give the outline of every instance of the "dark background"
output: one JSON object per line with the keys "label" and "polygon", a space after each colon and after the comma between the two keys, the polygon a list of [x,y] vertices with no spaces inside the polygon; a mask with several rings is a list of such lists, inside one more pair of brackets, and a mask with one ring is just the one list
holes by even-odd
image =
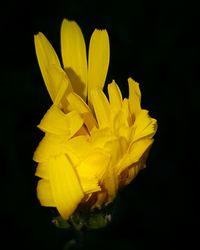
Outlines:
{"label": "dark background", "polygon": [[197,206],[199,195],[199,139],[199,125],[198,121],[200,104],[199,97],[199,42],[198,38],[199,28],[198,22],[199,16],[199,7],[192,1],[141,1],[137,0],[129,1],[85,1],[71,0],[46,2],[37,0],[22,2],[13,0],[1,5],[0,11],[1,45],[0,85],[1,93],[0,99],[1,129],[0,151],[1,157],[1,179],[0,183],[1,197],[1,249],[41,249],[58,250],[63,248],[65,242],[72,238],[72,234],[56,228],[51,224],[52,212],[40,206],[35,193],[35,189],[37,181],[34,175],[35,165],[31,157],[43,134],[35,127],[51,104],[41,76],[34,50],[33,35],[39,31],[43,32],[49,39],[59,55],[59,35],[61,22],[64,17],[77,21],[82,28],[87,44],[94,28],[106,28],[109,33],[111,48],[111,59],[107,82],[115,78],[123,93],[127,97],[127,78],[131,76],[140,83],[142,94],[142,106],[150,111],[150,114],[158,120],[159,127],[151,153],[147,163],[147,168],[140,173],[133,183],[121,192],[118,198],[112,224],[108,228],[87,233],[85,249],[132,249],[136,250],[149,249],[182,249],[184,245],[189,249],[199,249],[199,210]]}

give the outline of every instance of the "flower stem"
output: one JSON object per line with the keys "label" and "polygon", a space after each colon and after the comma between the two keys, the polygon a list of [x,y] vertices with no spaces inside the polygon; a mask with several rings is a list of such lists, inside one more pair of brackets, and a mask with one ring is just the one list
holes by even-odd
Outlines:
{"label": "flower stem", "polygon": [[76,216],[71,216],[71,219],[70,217],[69,222],[73,231],[74,235],[74,239],[73,239],[66,243],[65,247],[64,245],[64,250],[82,249],[84,240],[84,235],[83,224],[78,220],[77,220]]}

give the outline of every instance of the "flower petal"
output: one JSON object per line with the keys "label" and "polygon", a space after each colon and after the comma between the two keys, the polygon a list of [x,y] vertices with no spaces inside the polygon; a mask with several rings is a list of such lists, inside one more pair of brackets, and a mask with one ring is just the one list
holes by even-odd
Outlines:
{"label": "flower petal", "polygon": [[139,171],[142,167],[141,163],[140,162],[138,163],[132,164],[129,168],[125,169],[120,175],[119,182],[120,180],[120,188],[121,188],[129,184],[137,175]]}
{"label": "flower petal", "polygon": [[96,88],[91,91],[91,98],[92,104],[94,108],[95,112],[99,127],[100,128],[110,127],[110,122],[111,115],[109,102],[108,102],[107,98],[103,92],[100,88]]}
{"label": "flower petal", "polygon": [[108,200],[108,194],[106,190],[103,190],[96,193],[96,199],[95,204],[93,204],[92,208],[101,208],[103,204],[105,204]]}
{"label": "flower petal", "polygon": [[37,196],[42,206],[53,207],[57,206],[56,205],[54,200],[51,186],[49,181],[45,180],[41,179],[43,180],[39,180],[37,186]]}
{"label": "flower petal", "polygon": [[139,171],[145,167],[145,164],[151,147],[148,147],[146,151],[143,154],[139,162],[137,162],[133,164],[122,172],[120,175],[120,187],[122,187],[128,185],[137,175]]}
{"label": "flower petal", "polygon": [[114,128],[117,132],[118,134],[119,132],[119,130],[123,127],[125,127],[129,129],[129,126],[131,122],[131,120],[128,104],[128,100],[129,99],[125,98],[124,99],[122,102],[121,110],[117,113],[115,114],[117,115],[113,116],[113,124]]}
{"label": "flower petal", "polygon": [[157,129],[157,121],[149,116],[147,110],[141,110],[137,116],[133,126],[132,140],[135,141],[142,138],[147,136],[150,138],[152,138],[155,133]]}
{"label": "flower petal", "polygon": [[91,37],[91,38],[89,46],[88,67],[88,91],[89,105],[90,103],[90,92],[94,87],[98,86],[102,89],[104,86],[107,73],[109,64],[110,56],[109,38],[106,30],[98,30],[96,28]]}
{"label": "flower petal", "polygon": [[133,164],[135,165],[131,166],[132,167],[128,169],[128,176],[124,184],[127,185],[136,177],[141,167],[141,164],[137,163],[139,164]]}
{"label": "flower petal", "polygon": [[123,156],[126,151],[127,151],[127,147],[128,147],[126,139],[122,137],[109,141],[105,144],[105,150],[109,152],[111,156],[110,164],[107,170],[103,183],[104,183],[104,187],[106,188],[108,196],[108,202],[112,201],[114,198],[118,189],[119,185],[118,181],[117,168],[118,163]]}
{"label": "flower petal", "polygon": [[129,105],[127,97],[126,99],[125,97],[122,103],[122,115],[124,123],[124,125],[129,126],[131,125],[131,115],[129,109]]}
{"label": "flower petal", "polygon": [[72,111],[66,114],[62,112],[59,108],[54,105],[52,105],[50,109],[46,113],[38,126],[42,131],[51,133],[57,135],[64,135],[68,138],[72,137],[81,127],[83,123],[83,121],[78,112],[74,111]]}
{"label": "flower petal", "polygon": [[67,141],[67,143],[65,147],[65,151],[67,155],[69,151],[70,155],[71,154],[75,155],[77,159],[77,163],[79,159],[79,162],[89,154],[91,153],[91,146],[89,142],[88,141],[88,136],[80,135],[81,136],[76,136]]}
{"label": "flower petal", "polygon": [[109,100],[112,111],[112,112],[117,113],[121,110],[122,104],[122,95],[120,90],[118,86],[113,79],[112,83],[108,84],[108,88]]}
{"label": "flower petal", "polygon": [[111,140],[107,141],[104,146],[104,150],[108,152],[111,156],[111,162],[113,166],[116,166],[127,150],[128,146],[128,144],[127,140],[123,137],[118,137],[118,138]]}
{"label": "flower petal", "polygon": [[42,140],[40,142],[35,152],[34,153],[33,160],[40,163],[41,162],[43,163],[47,161],[53,156],[60,155],[58,154],[64,153],[65,148],[64,145],[66,138],[63,136],[58,136],[53,134],[47,133],[46,133]]}
{"label": "flower petal", "polygon": [[131,162],[134,163],[138,161],[139,161],[142,156],[151,145],[153,143],[153,139],[145,138],[146,139],[142,139],[137,141],[133,143],[129,149],[129,150],[128,154],[129,152]]}
{"label": "flower petal", "polygon": [[72,84],[72,86],[75,92],[83,98],[86,99],[87,91],[87,67],[86,48],[84,38],[80,28],[79,27],[76,22],[64,19],[61,26],[61,50],[64,68]]}
{"label": "flower petal", "polygon": [[52,82],[50,78],[49,80],[49,74],[48,70],[50,65],[54,65],[58,67],[61,67],[59,60],[56,53],[51,45],[47,39],[43,34],[44,33],[39,32],[38,34],[34,36],[34,38],[36,53],[41,72],[48,91],[53,102],[55,98],[58,90],[59,88],[60,87],[58,82]]}
{"label": "flower petal", "polygon": [[62,108],[64,110],[66,110],[67,106],[67,104],[63,97],[66,95],[67,96],[71,91],[72,93],[72,87],[70,82],[64,70],[61,68],[54,65],[50,65],[47,71],[48,71],[49,75],[49,79],[52,83],[53,86],[53,84],[57,86],[56,93],[56,95],[54,99],[54,105],[55,105]]}
{"label": "flower petal", "polygon": [[90,138],[90,141],[93,147],[96,148],[100,148],[104,150],[105,148],[105,144],[109,141],[115,140],[116,138],[116,137],[112,132],[110,129],[111,128],[106,127],[108,128],[102,129],[98,129],[95,131],[94,132]]}
{"label": "flower petal", "polygon": [[129,90],[129,106],[130,110],[133,120],[134,120],[136,116],[141,109],[140,103],[141,101],[141,93],[139,88],[139,84],[131,78],[128,78]]}
{"label": "flower petal", "polygon": [[153,142],[153,139],[146,138],[137,141],[133,143],[132,144],[129,149],[127,153],[125,154],[123,158],[117,166],[117,173],[118,175],[122,173],[126,168],[137,162],[141,160],[142,157],[145,153],[149,149]]}
{"label": "flower petal", "polygon": [[95,118],[94,118],[93,114],[88,105],[84,102],[82,98],[73,92],[67,96],[67,99],[73,110],[75,110],[81,114],[84,120],[84,122],[89,132],[90,132],[94,131],[97,127],[97,123]]}
{"label": "flower petal", "polygon": [[48,180],[49,180],[49,165],[48,163],[50,162],[46,161],[44,162],[42,162],[38,163],[36,170],[35,175],[43,179]]}
{"label": "flower petal", "polygon": [[98,152],[93,152],[84,159],[77,168],[77,172],[79,176],[82,187],[85,193],[96,192],[101,190],[99,184],[102,180],[102,179],[105,174],[110,160],[110,156],[100,151],[96,151]]}
{"label": "flower petal", "polygon": [[84,196],[78,177],[73,167],[68,159],[65,155],[61,155],[51,159],[50,171],[50,181],[52,189],[53,195],[56,205],[57,208],[59,212],[64,219],[68,219],[69,216],[73,213]]}
{"label": "flower petal", "polygon": [[118,184],[116,172],[115,166],[111,164],[109,164],[109,165],[106,172],[103,182],[103,185],[107,191],[108,199],[108,203],[112,202],[116,195],[118,188]]}

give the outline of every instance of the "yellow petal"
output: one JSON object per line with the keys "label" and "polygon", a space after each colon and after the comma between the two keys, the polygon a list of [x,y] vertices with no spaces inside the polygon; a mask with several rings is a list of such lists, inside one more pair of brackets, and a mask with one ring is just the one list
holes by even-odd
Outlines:
{"label": "yellow petal", "polygon": [[36,170],[35,175],[43,179],[48,180],[49,180],[49,162],[47,161],[43,162],[38,163]]}
{"label": "yellow petal", "polygon": [[128,151],[130,157],[131,163],[134,163],[140,160],[140,159],[146,151],[151,145],[153,143],[153,139],[145,138],[146,139],[142,139],[135,142],[130,146],[129,151],[129,153]]}
{"label": "yellow petal", "polygon": [[63,98],[65,94],[67,96],[71,91],[72,93],[72,87],[70,82],[64,70],[61,68],[54,65],[50,65],[48,69],[49,76],[49,80],[52,82],[52,86],[53,84],[58,87],[57,88],[55,92],[56,92],[56,95],[54,99],[54,105],[55,105],[64,109],[65,110],[67,105]]}
{"label": "yellow petal", "polygon": [[123,102],[122,100],[122,105],[121,110],[117,113],[116,114],[113,118],[113,123],[115,130],[119,130],[122,126],[130,127],[129,126],[131,122],[131,119],[128,105],[128,101],[127,98],[124,98]]}
{"label": "yellow petal", "polygon": [[82,188],[85,194],[90,194],[94,192],[100,191],[101,189],[101,187],[100,187],[97,179],[93,177],[92,179],[91,176],[83,175],[82,173],[81,178],[81,180],[80,178]]}
{"label": "yellow petal", "polygon": [[103,204],[105,204],[108,200],[108,194],[106,190],[103,190],[96,193],[96,201],[94,205],[93,204],[92,208],[101,208]]}
{"label": "yellow petal", "polygon": [[73,109],[73,110],[77,110],[80,114],[81,113],[91,112],[90,108],[88,106],[79,95],[78,96],[75,92],[71,92],[67,97],[67,99]]}
{"label": "yellow petal", "polygon": [[64,153],[65,148],[64,145],[66,138],[63,136],[58,136],[53,134],[47,133],[46,133],[42,140],[40,142],[35,152],[34,153],[33,160],[37,162],[44,162],[48,161],[52,156],[60,155],[58,154]]}
{"label": "yellow petal", "polygon": [[97,124],[96,120],[93,115],[93,114],[88,105],[84,102],[82,98],[73,92],[67,96],[67,99],[73,110],[75,110],[81,114],[84,120],[84,122],[89,132],[91,132],[95,129],[97,128]]}
{"label": "yellow petal", "polygon": [[52,105],[43,118],[38,126],[42,131],[51,133],[57,135],[64,135],[68,138],[72,137],[81,127],[83,123],[83,121],[79,114],[75,111],[72,111],[66,114],[62,112],[59,108],[54,105]]}
{"label": "yellow petal", "polygon": [[80,135],[82,136],[77,136],[72,138],[69,140],[68,141],[65,147],[65,151],[67,155],[69,153],[75,155],[77,159],[77,162],[79,162],[89,154],[91,153],[91,146],[89,142],[88,141],[88,137],[86,136],[84,136]]}
{"label": "yellow petal", "polygon": [[50,174],[50,181],[52,189],[53,196],[56,204],[56,206],[59,212],[64,219],[68,219],[68,218],[75,210],[81,201],[84,196],[78,177],[73,167],[68,159],[65,155],[61,155],[51,159]]}
{"label": "yellow petal", "polygon": [[131,114],[132,114],[133,119],[134,121],[135,117],[141,109],[140,103],[141,101],[141,95],[139,87],[139,84],[131,78],[128,79],[129,89],[129,106]]}
{"label": "yellow petal", "polygon": [[107,98],[103,92],[100,88],[96,88],[91,91],[91,98],[92,104],[94,108],[96,116],[98,122],[99,128],[103,128],[111,126],[110,125],[111,120],[110,122],[111,115],[110,110],[110,106],[108,101]]}
{"label": "yellow petal", "polygon": [[79,95],[83,98],[86,99],[87,91],[87,69],[86,48],[84,38],[80,28],[79,27],[76,22],[64,19],[61,26],[61,50],[64,68],[72,84],[73,90]]}
{"label": "yellow petal", "polygon": [[119,137],[124,137],[128,142],[130,140],[130,136],[131,132],[130,128],[124,125],[122,126],[118,129],[118,133]]}
{"label": "yellow petal", "polygon": [[137,175],[140,169],[140,164],[136,164],[134,165],[129,169],[128,170],[128,176],[126,180],[125,181],[124,185],[128,185]]}
{"label": "yellow petal", "polygon": [[132,164],[129,168],[125,169],[120,175],[119,179],[120,183],[120,187],[123,187],[127,185],[136,177],[138,173],[141,168],[141,166],[140,162],[138,163]]}
{"label": "yellow petal", "polygon": [[108,88],[109,100],[112,111],[116,113],[120,111],[122,106],[122,95],[120,90],[118,86],[113,79],[112,83],[108,84]]}
{"label": "yellow petal", "polygon": [[127,153],[125,154],[123,158],[117,166],[117,173],[118,175],[122,173],[126,168],[139,161],[145,153],[149,149],[153,142],[153,139],[150,139],[146,138],[137,141],[133,143],[132,144],[129,149]]}
{"label": "yellow petal", "polygon": [[58,82],[53,82],[49,77],[49,72],[48,74],[49,67],[50,65],[54,65],[58,67],[61,67],[59,60],[53,48],[45,36],[40,32],[38,34],[34,36],[34,38],[36,53],[41,72],[48,91],[53,102],[55,98],[58,90],[60,86]]}
{"label": "yellow petal", "polygon": [[152,138],[155,133],[157,129],[157,121],[149,116],[147,110],[141,110],[137,116],[133,126],[133,129],[132,140],[135,141],[142,138],[147,136],[150,138]]}
{"label": "yellow petal", "polygon": [[106,174],[103,181],[103,185],[105,188],[107,192],[108,196],[108,203],[112,202],[116,195],[118,188],[118,184],[116,172],[115,167],[113,164],[109,164],[108,168],[107,169]]}
{"label": "yellow petal", "polygon": [[96,29],[92,34],[89,46],[88,67],[88,92],[89,104],[90,102],[90,92],[93,88],[98,86],[102,89],[104,86],[107,73],[109,64],[110,56],[109,38],[106,30],[98,30]]}
{"label": "yellow petal", "polygon": [[105,178],[103,182],[104,183],[104,187],[106,188],[108,196],[108,202],[112,201],[113,200],[115,196],[119,186],[118,179],[117,170],[117,166],[122,157],[125,153],[127,150],[128,145],[126,139],[122,137],[121,137],[111,141],[106,142],[105,147],[104,147],[106,151],[110,152],[111,157],[110,164],[107,170]]}
{"label": "yellow petal", "polygon": [[146,151],[143,154],[139,162],[133,164],[122,172],[120,175],[120,187],[127,185],[136,177],[139,171],[145,167],[145,165],[150,149],[150,147],[148,147]]}
{"label": "yellow petal", "polygon": [[110,156],[100,151],[96,151],[98,152],[93,152],[84,159],[77,168],[77,172],[79,176],[82,187],[85,193],[96,192],[101,190],[99,184],[102,180],[102,179],[105,174],[110,160]]}
{"label": "yellow petal", "polygon": [[111,140],[106,142],[104,146],[104,150],[108,152],[111,156],[111,164],[114,166],[116,166],[120,160],[127,150],[128,146],[127,140],[123,137],[119,137],[119,138]]}
{"label": "yellow petal", "polygon": [[116,139],[116,137],[112,132],[109,127],[104,129],[98,129],[95,131],[94,132],[90,138],[90,141],[95,148],[97,147],[98,148],[103,148],[105,147],[105,143],[108,141]]}
{"label": "yellow petal", "polygon": [[129,109],[129,103],[127,98],[124,98],[123,102],[122,103],[122,116],[124,121],[124,125],[129,126],[131,125],[131,117]]}
{"label": "yellow petal", "polygon": [[49,181],[45,180],[39,180],[37,186],[37,196],[42,206],[53,207],[57,206],[56,205],[54,200],[51,186]]}

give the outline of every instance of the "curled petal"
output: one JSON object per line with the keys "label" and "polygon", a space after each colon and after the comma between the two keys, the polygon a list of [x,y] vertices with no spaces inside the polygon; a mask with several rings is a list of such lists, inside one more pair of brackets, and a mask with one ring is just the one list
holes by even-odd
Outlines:
{"label": "curled petal", "polygon": [[56,94],[54,100],[54,105],[55,105],[63,109],[64,110],[66,110],[67,106],[67,104],[65,100],[64,101],[64,96],[66,96],[70,93],[72,92],[72,87],[67,75],[61,67],[58,67],[54,65],[51,65],[48,67],[49,81],[52,82],[52,85],[57,85],[57,89],[55,91]]}
{"label": "curled petal", "polygon": [[85,124],[87,128],[90,133],[95,130],[96,130],[97,126],[97,123],[95,118],[94,118],[93,114],[88,105],[84,102],[82,98],[73,92],[67,96],[67,99],[69,103],[73,109],[80,113],[83,118]]}
{"label": "curled petal", "polygon": [[80,116],[77,111],[72,111],[66,114],[62,112],[59,108],[54,105],[52,105],[43,118],[38,126],[42,131],[50,133],[57,135],[64,135],[68,138],[72,137],[81,127],[83,124],[83,120]]}
{"label": "curled petal", "polygon": [[152,138],[156,132],[157,128],[157,121],[149,116],[148,111],[146,110],[141,110],[136,118],[135,122],[133,126],[132,135],[132,141],[135,141],[143,138],[146,137]]}

